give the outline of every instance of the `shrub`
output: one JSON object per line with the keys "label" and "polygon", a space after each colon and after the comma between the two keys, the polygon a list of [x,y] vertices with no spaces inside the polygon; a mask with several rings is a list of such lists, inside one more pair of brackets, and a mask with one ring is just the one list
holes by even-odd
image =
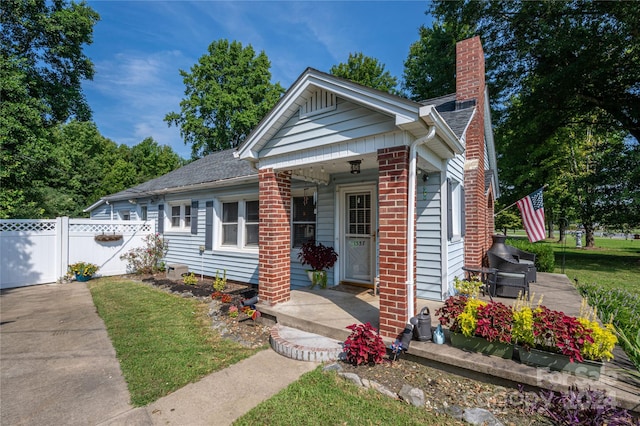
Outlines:
{"label": "shrub", "polygon": [[640,297],[636,294],[630,292],[626,290],[616,289],[607,289],[595,284],[580,284],[578,287],[579,292],[586,297],[590,305],[597,309],[599,318],[604,322],[612,321],[619,336],[621,345],[638,370],[640,370]]}
{"label": "shrub", "polygon": [[357,366],[361,364],[378,364],[383,362],[383,359],[386,354],[386,348],[376,328],[372,327],[370,323],[364,324],[353,324],[345,328],[352,330],[351,334],[347,339],[344,344],[347,362]]}
{"label": "shrub", "polygon": [[220,292],[224,290],[226,286],[227,282],[226,273],[226,268],[223,273],[223,277],[221,279],[219,276],[219,272],[220,271],[216,270],[216,275],[214,280],[213,285],[214,290]]}
{"label": "shrub", "polygon": [[168,250],[168,242],[164,241],[159,234],[148,234],[144,240],[144,246],[135,248],[120,256],[120,260],[126,260],[128,263],[127,267],[130,272],[137,273],[155,273],[160,271],[161,260],[166,254]]}
{"label": "shrub", "polygon": [[191,274],[185,275],[184,275],[183,279],[183,283],[186,285],[195,285],[198,283],[198,279],[195,276],[193,272],[189,273]]}
{"label": "shrub", "polygon": [[506,239],[506,244],[507,244],[525,251],[536,254],[536,258],[535,265],[538,272],[553,272],[555,265],[555,256],[552,247],[548,244],[541,242],[531,243],[524,239],[512,238]]}

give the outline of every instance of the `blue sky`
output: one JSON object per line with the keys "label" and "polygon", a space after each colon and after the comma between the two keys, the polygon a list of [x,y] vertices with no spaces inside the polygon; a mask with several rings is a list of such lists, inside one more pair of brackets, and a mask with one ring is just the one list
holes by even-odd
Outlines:
{"label": "blue sky", "polygon": [[392,74],[400,79],[410,45],[418,39],[418,27],[430,24],[430,18],[424,13],[428,6],[427,1],[234,1],[87,1],[100,14],[101,19],[94,28],[94,42],[84,50],[94,63],[96,71],[93,81],[83,83],[83,88],[101,134],[120,144],[135,145],[150,136],[163,145],[169,145],[182,157],[189,158],[191,150],[182,140],[176,127],[169,128],[163,119],[168,112],[177,111],[185,89],[179,70],[189,70],[207,50],[210,43],[219,39],[238,40],[245,46],[251,44],[257,52],[264,50],[271,62],[272,79],[287,89],[308,66],[328,72],[331,66],[346,61],[350,52],[360,52],[378,59]]}

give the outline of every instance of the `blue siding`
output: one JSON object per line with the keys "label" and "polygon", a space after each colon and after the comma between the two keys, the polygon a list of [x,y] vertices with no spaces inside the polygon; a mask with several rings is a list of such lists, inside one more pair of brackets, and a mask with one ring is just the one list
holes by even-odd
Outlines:
{"label": "blue siding", "polygon": [[424,194],[424,183],[418,180],[417,196],[416,253],[417,260],[416,267],[416,294],[419,299],[442,300],[442,269],[441,238],[443,230],[440,222],[441,212],[440,173],[430,174],[426,186],[426,198]]}
{"label": "blue siding", "polygon": [[293,151],[297,151],[315,147],[326,144],[354,139],[372,135],[396,131],[395,124],[392,118],[352,103],[338,99],[337,108],[332,111],[315,115],[308,118],[299,119],[298,114],[294,114],[261,151],[261,156],[277,155]]}
{"label": "blue siding", "polygon": [[[448,245],[447,254],[448,258],[447,265],[447,273],[448,281],[445,294],[449,294],[453,286],[453,280],[455,276],[462,276],[462,268],[464,265],[464,238],[461,238],[456,241],[450,241]],[[456,157],[449,161],[447,168],[447,176],[455,180],[464,184],[464,167],[465,157],[461,155],[457,155]]]}

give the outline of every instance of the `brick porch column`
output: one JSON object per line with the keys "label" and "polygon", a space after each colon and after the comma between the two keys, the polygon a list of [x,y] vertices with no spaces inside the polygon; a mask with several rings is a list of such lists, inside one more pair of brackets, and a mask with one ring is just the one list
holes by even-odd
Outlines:
{"label": "brick porch column", "polygon": [[[407,286],[406,282],[407,274],[407,244],[406,237],[407,227],[409,152],[409,147],[396,147],[378,150],[379,176],[379,229],[378,233],[379,255],[380,332],[383,336],[394,338],[403,330],[408,320]],[[415,295],[412,303],[416,304]]]}
{"label": "brick porch column", "polygon": [[480,39],[478,36],[456,43],[456,101],[476,100],[476,112],[466,134],[466,161],[464,167],[464,174],[466,229],[464,255],[464,264],[471,266],[480,266],[485,252],[488,248],[487,243],[490,239],[493,229],[489,230],[487,220],[487,200],[485,194],[485,172],[484,168],[485,156],[484,144],[485,140],[484,136],[485,62]]}
{"label": "brick porch column", "polygon": [[276,173],[271,169],[259,170],[259,207],[260,211],[259,228],[259,297],[261,302],[273,305],[290,300],[290,217],[291,195],[291,175],[285,172]]}

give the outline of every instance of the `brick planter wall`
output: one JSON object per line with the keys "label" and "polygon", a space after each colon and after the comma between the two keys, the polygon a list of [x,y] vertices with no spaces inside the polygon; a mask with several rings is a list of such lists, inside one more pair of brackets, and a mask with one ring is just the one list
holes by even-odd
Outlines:
{"label": "brick planter wall", "polygon": [[[407,229],[408,172],[409,168],[409,147],[397,147],[378,150],[379,176],[379,255],[380,303],[380,332],[382,336],[394,338],[404,329],[408,319],[407,288],[406,281],[407,255],[406,235]],[[415,294],[413,304],[415,305]]]}
{"label": "brick planter wall", "polygon": [[260,210],[259,229],[259,296],[261,303],[275,304],[288,301],[290,297],[290,217],[291,195],[291,179],[288,173],[276,173],[271,169],[259,170],[259,206]]}

